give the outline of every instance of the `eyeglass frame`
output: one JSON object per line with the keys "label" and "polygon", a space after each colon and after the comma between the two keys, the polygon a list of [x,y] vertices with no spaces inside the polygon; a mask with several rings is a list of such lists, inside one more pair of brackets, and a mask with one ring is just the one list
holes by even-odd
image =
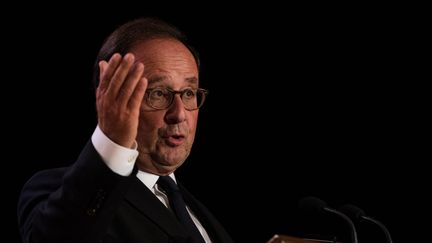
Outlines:
{"label": "eyeglass frame", "polygon": [[[192,89],[190,88],[178,91],[168,88],[164,88],[158,87],[156,88],[148,88],[146,91],[145,96],[146,104],[152,108],[156,110],[163,110],[167,109],[173,104],[175,95],[179,93],[182,102],[185,107],[186,110],[190,111],[197,110],[202,107],[209,92],[208,90],[201,88],[196,89]],[[150,93],[154,90],[168,91],[171,95],[171,99],[167,104],[165,108],[157,108],[151,105],[150,100]],[[198,92],[202,92],[202,98],[201,103],[197,105],[197,108],[191,109],[186,108],[185,104],[183,100],[183,95],[189,91],[193,91],[196,96]]]}

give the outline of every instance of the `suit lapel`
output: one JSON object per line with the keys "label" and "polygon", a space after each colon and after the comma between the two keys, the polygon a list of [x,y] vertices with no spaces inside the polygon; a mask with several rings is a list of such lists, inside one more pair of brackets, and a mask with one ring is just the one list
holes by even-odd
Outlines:
{"label": "suit lapel", "polygon": [[126,194],[125,199],[127,201],[134,205],[140,212],[151,220],[156,224],[160,226],[161,229],[174,238],[187,238],[186,234],[182,230],[183,226],[179,223],[172,212],[162,204],[158,198],[137,178],[135,177],[130,188]]}
{"label": "suit lapel", "polygon": [[219,227],[218,223],[213,220],[214,219],[210,212],[195,198],[181,185],[179,185],[186,203],[190,208],[206,230],[209,236],[212,240],[214,242],[222,242],[217,231],[218,231]]}
{"label": "suit lapel", "polygon": [[191,194],[180,184],[179,185],[181,190],[184,197],[186,203],[190,208],[206,230],[212,242],[216,242],[233,243],[233,241],[229,235],[218,221],[208,209],[202,204]]}

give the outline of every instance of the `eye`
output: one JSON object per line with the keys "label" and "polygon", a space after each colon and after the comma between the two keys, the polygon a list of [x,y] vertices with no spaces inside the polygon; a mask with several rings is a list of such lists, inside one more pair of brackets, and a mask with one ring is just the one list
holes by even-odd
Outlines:
{"label": "eye", "polygon": [[155,89],[151,91],[149,95],[150,97],[150,99],[154,99],[154,100],[158,99],[162,99],[166,97],[167,95],[167,91],[160,89]]}
{"label": "eye", "polygon": [[189,89],[188,89],[184,91],[183,92],[184,96],[187,98],[193,98],[195,96],[195,92],[193,90]]}
{"label": "eye", "polygon": [[165,94],[160,90],[155,90],[154,92],[153,90],[153,95],[159,97],[163,96]]}

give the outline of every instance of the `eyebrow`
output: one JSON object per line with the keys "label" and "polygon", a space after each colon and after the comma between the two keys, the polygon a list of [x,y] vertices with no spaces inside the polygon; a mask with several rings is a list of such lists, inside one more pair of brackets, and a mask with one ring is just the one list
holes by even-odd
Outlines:
{"label": "eyebrow", "polygon": [[185,81],[191,84],[198,84],[198,78],[194,77],[188,77],[190,78],[186,78]]}
{"label": "eyebrow", "polygon": [[[149,85],[162,82],[169,79],[168,76],[155,76],[148,79],[148,83]],[[190,84],[194,84],[197,85],[198,83],[198,78],[196,77],[189,77],[185,79],[186,82]]]}

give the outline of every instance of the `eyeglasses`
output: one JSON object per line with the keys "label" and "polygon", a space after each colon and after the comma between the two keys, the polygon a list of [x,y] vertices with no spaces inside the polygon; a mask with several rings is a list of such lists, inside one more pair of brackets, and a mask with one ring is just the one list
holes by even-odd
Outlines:
{"label": "eyeglasses", "polygon": [[181,99],[184,105],[185,109],[189,111],[199,109],[203,105],[205,98],[209,91],[200,88],[196,89],[188,89],[177,91],[165,88],[155,88],[153,89],[147,89],[145,98],[148,105],[153,108],[157,110],[161,110],[169,108],[173,102],[174,98],[176,94],[180,94]]}

